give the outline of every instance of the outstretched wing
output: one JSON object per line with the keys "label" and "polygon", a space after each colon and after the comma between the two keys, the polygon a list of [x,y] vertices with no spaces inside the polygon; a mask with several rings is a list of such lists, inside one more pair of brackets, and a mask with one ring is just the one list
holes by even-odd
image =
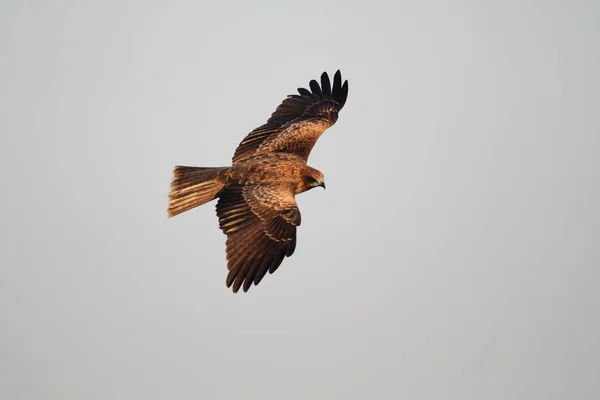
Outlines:
{"label": "outstretched wing", "polygon": [[326,72],[321,75],[321,86],[314,80],[309,81],[310,89],[298,88],[299,95],[289,95],[277,108],[267,123],[248,134],[237,148],[233,158],[233,163],[244,161],[258,155],[277,151],[297,154],[307,159],[314,145],[322,133],[337,121],[339,112],[343,107],[346,101],[348,92],[348,84],[346,80],[342,86],[341,74],[339,70],[334,75],[333,88]]}
{"label": "outstretched wing", "polygon": [[233,286],[233,291],[237,292],[242,285],[245,293],[253,283],[257,286],[267,272],[272,273],[278,268],[285,256],[291,256],[295,250],[296,240],[296,227],[300,225],[301,217],[291,187],[267,184],[249,185],[250,186],[235,185],[225,188],[221,195],[216,207],[220,227],[227,236],[226,247],[229,273],[226,280],[227,287]]}

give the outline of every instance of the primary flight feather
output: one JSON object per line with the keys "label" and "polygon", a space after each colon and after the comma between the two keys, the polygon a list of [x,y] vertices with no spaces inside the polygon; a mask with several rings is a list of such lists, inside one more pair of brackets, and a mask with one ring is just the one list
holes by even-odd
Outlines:
{"label": "primary flight feather", "polygon": [[290,95],[280,104],[265,124],[255,129],[245,137],[235,151],[231,166],[215,168],[175,166],[169,199],[168,217],[174,216],[218,198],[216,208],[220,227],[227,237],[226,250],[229,272],[225,284],[236,292],[242,287],[245,293],[253,284],[258,285],[267,272],[272,273],[279,267],[285,257],[293,254],[296,244],[296,230],[302,219],[295,200],[296,195],[316,187],[325,187],[323,173],[307,165],[308,156],[320,135],[337,121],[339,112],[346,102],[348,91],[348,81],[342,82],[339,69],[334,76],[333,85],[325,71],[321,76],[321,85],[315,79],[309,82],[310,90],[299,87],[298,94]]}

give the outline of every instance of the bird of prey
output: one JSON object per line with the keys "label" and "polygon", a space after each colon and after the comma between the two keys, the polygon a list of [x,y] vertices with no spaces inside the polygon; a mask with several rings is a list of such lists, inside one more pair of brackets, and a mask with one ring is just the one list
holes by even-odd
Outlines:
{"label": "bird of prey", "polygon": [[297,94],[289,95],[277,108],[265,124],[255,129],[244,138],[235,151],[231,167],[199,167],[175,166],[169,198],[168,217],[174,216],[218,198],[216,209],[220,228],[227,235],[226,246],[228,272],[225,284],[236,292],[242,287],[245,293],[253,284],[258,285],[267,272],[272,273],[279,267],[284,258],[292,255],[296,246],[296,230],[301,221],[301,215],[294,196],[316,187],[325,187],[324,174],[306,164],[311,150],[322,133],[337,121],[339,111],[344,107],[348,92],[348,81],[343,82],[339,70],[334,74],[333,86],[326,72],[321,75],[321,85],[315,79],[309,82],[310,90],[300,87]]}

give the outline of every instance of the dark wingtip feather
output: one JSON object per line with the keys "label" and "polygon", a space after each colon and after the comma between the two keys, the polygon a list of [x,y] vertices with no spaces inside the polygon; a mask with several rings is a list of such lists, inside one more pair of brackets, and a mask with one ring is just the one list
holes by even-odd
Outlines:
{"label": "dark wingtip feather", "polygon": [[297,90],[300,95],[303,96],[308,96],[313,97],[312,93],[308,90],[304,88],[298,88]]}
{"label": "dark wingtip feather", "polygon": [[331,94],[332,99],[338,102],[340,106],[340,110],[343,107],[346,101],[348,93],[348,81],[346,80],[342,86],[342,81],[341,74],[340,70],[337,70],[334,76],[334,80],[332,90],[332,96]]}
{"label": "dark wingtip feather", "polygon": [[246,292],[249,290],[252,284],[260,266],[263,260],[259,257],[256,257],[252,263],[251,267],[250,267],[248,272],[244,279],[243,287],[243,291]]}
{"label": "dark wingtip feather", "polygon": [[291,242],[286,249],[286,257],[290,257],[294,252],[296,247],[296,238],[294,238]]}
{"label": "dark wingtip feather", "polygon": [[346,80],[343,85],[339,96],[340,107],[342,107],[344,106],[347,99],[348,91],[348,81]]}
{"label": "dark wingtip feather", "polygon": [[323,94],[327,96],[331,96],[331,86],[328,74],[325,71],[321,76],[321,89]]}
{"label": "dark wingtip feather", "polygon": [[271,274],[275,272],[278,269],[282,262],[285,257],[285,253],[283,252],[281,252],[277,254],[268,271]]}
{"label": "dark wingtip feather", "polygon": [[254,278],[253,282],[255,286],[259,284],[267,272],[272,263],[274,259],[275,255],[273,251],[274,246],[272,244],[266,256],[259,267],[258,266],[257,272]]}
{"label": "dark wingtip feather", "polygon": [[340,70],[337,70],[334,76],[333,88],[333,92],[332,93],[334,96],[338,93],[341,88],[341,74]]}
{"label": "dark wingtip feather", "polygon": [[[233,292],[236,293],[238,292],[241,287],[245,277],[245,274],[248,272],[246,271],[240,271],[236,277],[233,283]],[[245,266],[241,267],[244,268],[245,268]]]}
{"label": "dark wingtip feather", "polygon": [[239,271],[239,269],[237,268],[232,268],[228,273],[226,280],[226,287],[228,287],[229,288],[232,284],[235,278],[235,277]]}
{"label": "dark wingtip feather", "polygon": [[311,80],[309,84],[313,94],[314,95],[320,98],[322,93],[321,90],[321,89],[317,81],[315,80]]}

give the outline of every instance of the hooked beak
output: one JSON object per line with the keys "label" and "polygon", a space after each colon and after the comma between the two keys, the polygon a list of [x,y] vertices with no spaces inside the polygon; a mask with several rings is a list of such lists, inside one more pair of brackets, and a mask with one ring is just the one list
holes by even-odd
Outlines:
{"label": "hooked beak", "polygon": [[326,189],[325,182],[321,182],[321,183],[322,184],[318,185],[324,189]]}

